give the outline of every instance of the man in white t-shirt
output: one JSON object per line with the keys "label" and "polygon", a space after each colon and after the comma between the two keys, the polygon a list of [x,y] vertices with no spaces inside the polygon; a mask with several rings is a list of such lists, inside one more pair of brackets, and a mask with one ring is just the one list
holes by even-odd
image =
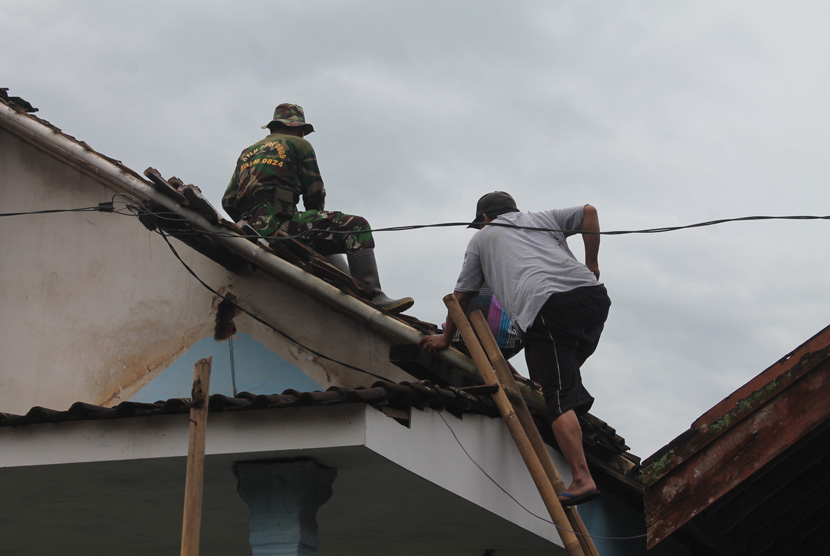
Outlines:
{"label": "man in white t-shirt", "polygon": [[[528,369],[532,379],[541,384],[547,408],[547,417],[562,452],[571,468],[573,481],[559,497],[565,507],[595,499],[599,494],[585,459],[578,416],[588,411],[594,400],[583,386],[580,371],[581,365],[596,349],[611,303],[604,286],[599,280],[598,254],[600,241],[597,211],[592,205],[530,213],[520,212],[511,196],[504,192],[494,192],[483,196],[477,203],[476,217],[471,226],[480,229],[469,242],[454,294],[464,311],[485,281],[489,284],[523,338]],[[419,344],[430,352],[447,349],[457,328],[449,315],[444,333],[423,337]],[[580,263],[569,249],[566,237],[581,232],[585,246],[585,264]]]}

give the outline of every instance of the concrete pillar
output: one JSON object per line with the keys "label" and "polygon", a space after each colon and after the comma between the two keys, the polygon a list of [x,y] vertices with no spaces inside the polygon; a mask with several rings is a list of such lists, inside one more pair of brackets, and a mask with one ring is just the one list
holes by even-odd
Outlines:
{"label": "concrete pillar", "polygon": [[327,469],[310,460],[297,461],[238,462],[233,468],[238,480],[238,491],[250,508],[251,514],[249,525],[251,547],[253,556],[312,556],[317,553],[318,543],[317,509],[332,496],[332,485],[337,473],[335,469]]}

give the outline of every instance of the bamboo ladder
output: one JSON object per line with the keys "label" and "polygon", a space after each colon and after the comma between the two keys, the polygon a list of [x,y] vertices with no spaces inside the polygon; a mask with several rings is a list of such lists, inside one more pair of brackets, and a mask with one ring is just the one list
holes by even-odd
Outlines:
{"label": "bamboo ladder", "polygon": [[498,387],[493,398],[513,438],[549,513],[558,530],[568,556],[600,556],[575,506],[563,508],[556,494],[565,490],[565,486],[548,452],[506,361],[502,355],[486,321],[480,311],[472,312],[469,321],[454,296],[450,294],[442,298],[486,384]]}

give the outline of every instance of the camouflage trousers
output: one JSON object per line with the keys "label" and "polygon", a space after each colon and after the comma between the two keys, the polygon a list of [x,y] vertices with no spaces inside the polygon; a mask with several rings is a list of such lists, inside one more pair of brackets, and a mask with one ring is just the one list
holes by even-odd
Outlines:
{"label": "camouflage trousers", "polygon": [[263,237],[272,236],[279,230],[297,238],[322,255],[329,255],[339,253],[347,253],[367,248],[373,248],[375,244],[369,223],[362,217],[336,211],[318,210],[311,210],[295,213],[289,221],[277,214],[274,206],[269,204],[257,207],[244,217]]}

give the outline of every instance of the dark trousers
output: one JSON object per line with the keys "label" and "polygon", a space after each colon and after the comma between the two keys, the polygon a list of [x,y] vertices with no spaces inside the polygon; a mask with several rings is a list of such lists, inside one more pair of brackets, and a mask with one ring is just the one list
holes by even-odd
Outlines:
{"label": "dark trousers", "polygon": [[573,410],[580,415],[588,411],[595,400],[583,386],[580,370],[581,365],[596,350],[611,303],[604,285],[596,285],[551,295],[524,336],[526,360],[531,379],[541,384],[546,404],[548,421],[552,422],[566,411]]}

